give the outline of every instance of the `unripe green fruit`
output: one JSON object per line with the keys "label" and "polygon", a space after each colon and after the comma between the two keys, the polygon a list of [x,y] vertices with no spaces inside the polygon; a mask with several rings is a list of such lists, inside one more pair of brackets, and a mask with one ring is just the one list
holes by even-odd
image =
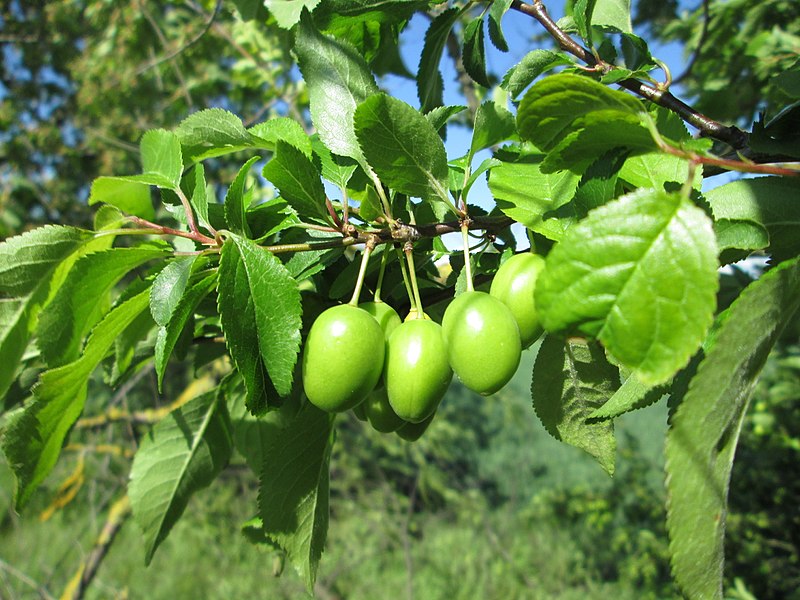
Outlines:
{"label": "unripe green fruit", "polygon": [[367,312],[353,305],[339,305],[326,310],[317,318],[310,330],[306,341],[303,358],[303,380],[304,390],[310,402],[323,410],[330,412],[342,412],[361,403],[374,388],[382,372],[385,350],[385,335],[378,322]]}
{"label": "unripe green fruit", "polygon": [[490,294],[500,300],[510,309],[516,320],[519,328],[522,348],[527,348],[540,337],[543,332],[534,302],[534,293],[537,280],[545,265],[545,260],[540,256],[529,252],[525,252],[512,257],[501,265],[494,278],[491,285]]}
{"label": "unripe green fruit", "polygon": [[390,405],[397,415],[406,421],[417,423],[426,419],[435,411],[446,391],[452,378],[452,371],[448,363],[447,352],[440,325],[432,321],[421,319],[416,319],[402,323],[389,338],[384,373],[384,377]]}
{"label": "unripe green fruit", "polygon": [[369,422],[374,429],[382,433],[389,433],[394,431],[408,423],[396,414],[389,403],[387,393],[385,388],[381,388],[373,391],[359,407],[364,407],[364,411]]}
{"label": "unripe green fruit", "polygon": [[513,376],[519,364],[521,353],[521,344],[518,326],[511,311],[499,300],[484,292],[468,291],[455,298],[445,311],[442,328],[448,351],[450,365],[465,386],[482,395],[490,395],[502,388]]}
{"label": "unripe green fruit", "polygon": [[383,330],[387,339],[395,329],[402,322],[397,312],[389,305],[383,302],[376,302],[372,301],[362,303],[357,306],[372,315],[376,319]]}
{"label": "unripe green fruit", "polygon": [[395,433],[402,439],[411,442],[417,441],[425,432],[433,421],[436,413],[434,413],[419,423],[407,423],[398,429]]}
{"label": "unripe green fruit", "polygon": [[353,407],[352,411],[357,418],[361,421],[365,422],[368,420],[366,414],[365,407],[366,401],[360,403]]}

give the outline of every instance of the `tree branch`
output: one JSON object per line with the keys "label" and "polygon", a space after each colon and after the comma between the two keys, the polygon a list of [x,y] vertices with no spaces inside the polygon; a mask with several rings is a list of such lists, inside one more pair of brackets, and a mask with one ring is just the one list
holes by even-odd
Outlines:
{"label": "tree branch", "polygon": [[[723,142],[738,150],[747,147],[748,134],[734,126],[726,126],[704,115],[674,96],[669,92],[652,85],[633,79],[627,79],[617,83],[622,87],[644,98],[677,114],[681,119],[697,128],[703,135]],[[601,74],[612,70],[613,65],[600,60],[590,51],[577,42],[557,25],[550,16],[541,0],[533,0],[533,4],[526,4],[519,0],[514,0],[511,8],[537,20],[557,42],[562,49],[572,54]]]}

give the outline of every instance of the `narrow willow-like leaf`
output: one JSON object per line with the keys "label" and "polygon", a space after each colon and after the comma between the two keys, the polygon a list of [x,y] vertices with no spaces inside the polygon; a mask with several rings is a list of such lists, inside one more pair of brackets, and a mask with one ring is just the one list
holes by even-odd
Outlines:
{"label": "narrow willow-like leaf", "polygon": [[447,194],[448,175],[447,158],[443,142],[431,124],[414,108],[402,101],[380,93],[365,100],[355,112],[355,127],[358,141],[368,162],[385,184],[404,194],[425,199],[433,197],[441,198]]}
{"label": "narrow willow-like leaf", "polygon": [[226,195],[224,205],[225,219],[228,226],[233,232],[246,237],[250,236],[249,226],[246,217],[246,212],[250,202],[249,197],[245,192],[245,187],[248,175],[251,168],[260,158],[259,156],[254,156],[247,161],[240,169],[230,186]]}
{"label": "narrow willow-like leaf", "polygon": [[224,402],[216,390],[197,397],[173,411],[161,421],[142,439],[133,461],[128,489],[134,519],[143,531],[145,542],[145,563],[149,565],[155,551],[182,514],[192,494],[210,484],[229,461],[232,449],[230,424]]}
{"label": "narrow willow-like leaf", "polygon": [[52,276],[59,264],[92,238],[91,232],[70,227],[46,226],[6,240],[0,246],[0,397],[4,396],[13,380],[20,361],[27,346],[40,310],[48,295]]}
{"label": "narrow willow-like leaf", "polygon": [[439,66],[448,37],[461,12],[458,8],[450,8],[437,16],[431,23],[426,33],[416,79],[418,96],[421,107],[421,112],[426,113],[435,108],[444,104],[443,97],[443,81]]}
{"label": "narrow willow-like leaf", "polygon": [[464,37],[462,55],[462,61],[464,68],[470,77],[477,83],[485,87],[491,87],[491,83],[488,79],[486,72],[485,41],[485,37],[483,23],[483,17],[479,16],[468,23],[464,29]]}
{"label": "narrow willow-like leaf", "polygon": [[703,211],[679,194],[645,189],[619,198],[589,213],[588,217],[570,228],[561,241],[547,257],[547,266],[536,286],[536,305],[545,330],[571,332],[598,338],[619,362],[630,369],[644,384],[664,383],[685,365],[698,348],[713,320],[718,283],[716,242],[710,220]]}
{"label": "narrow willow-like leaf", "polygon": [[63,284],[40,315],[37,330],[37,344],[48,366],[53,367],[64,365],[77,359],[80,354],[83,339],[108,309],[110,301],[109,295],[114,286],[133,269],[149,261],[168,256],[168,246],[160,244],[145,244],[131,248],[114,248],[85,255],[76,261]]}
{"label": "narrow willow-like leaf", "polygon": [[800,183],[792,178],[780,177],[761,177],[727,183],[707,192],[705,196],[712,209],[715,219],[723,219],[756,223],[765,229],[769,235],[769,252],[777,259],[792,257],[800,253]]}
{"label": "narrow willow-like leaf", "polygon": [[353,128],[353,115],[358,105],[371,95],[379,92],[370,69],[362,56],[350,45],[324,35],[317,31],[310,16],[306,14],[301,20],[296,33],[295,50],[297,54],[299,67],[308,87],[311,116],[320,137],[330,151],[336,154],[364,161]]}
{"label": "narrow willow-like leaf", "polygon": [[159,327],[154,353],[158,385],[160,391],[167,363],[184,328],[191,318],[199,303],[213,290],[217,283],[217,273],[207,276],[188,288],[183,288],[180,297],[172,309],[166,322]]}
{"label": "narrow willow-like leaf", "polygon": [[714,341],[700,364],[687,392],[673,414],[667,436],[666,461],[668,504],[667,522],[673,571],[678,584],[689,599],[721,599],[723,578],[723,545],[727,512],[727,498],[732,464],[743,418],[759,374],[773,345],[800,305],[800,262],[795,259],[775,268],[747,287],[724,315]]}
{"label": "narrow willow-like leaf", "polygon": [[531,141],[542,150],[549,150],[575,129],[571,126],[575,120],[595,111],[604,110],[613,110],[621,113],[635,116],[644,111],[644,107],[639,100],[625,93],[607,87],[586,77],[567,73],[560,73],[543,79],[532,86],[525,95],[520,104],[517,116],[517,124],[520,136]]}
{"label": "narrow willow-like leaf", "polygon": [[616,445],[612,422],[586,423],[587,419],[593,411],[608,401],[619,386],[619,373],[606,359],[601,347],[576,340],[564,341],[553,336],[547,336],[539,349],[533,370],[531,390],[534,410],[549,433],[555,438],[582,449],[595,458],[609,475],[613,475],[614,469]]}
{"label": "narrow willow-like leaf", "polygon": [[275,256],[240,236],[231,236],[223,246],[219,270],[218,302],[222,326],[230,354],[244,378],[248,394],[248,406],[254,411],[265,408],[262,397],[269,386],[265,378],[267,374],[281,396],[287,395],[291,390],[294,368],[299,350],[302,306],[297,284],[280,261]]}
{"label": "narrow willow-like leaf", "polygon": [[265,166],[263,170],[264,177],[276,186],[280,191],[281,195],[295,210],[299,215],[327,222],[329,218],[326,206],[326,194],[317,168],[305,154],[290,144],[282,141],[278,141],[274,156]]}
{"label": "narrow willow-like leaf", "polygon": [[309,589],[313,587],[317,569],[327,534],[329,514],[329,463],[333,440],[333,417],[308,403],[288,426],[268,440],[264,448],[264,458],[258,500],[264,533],[283,549]]}
{"label": "narrow willow-like leaf", "polygon": [[175,189],[179,186],[183,168],[180,140],[176,134],[162,129],[147,131],[143,136],[140,145],[140,150],[143,173],[147,175],[153,174],[163,177],[170,182],[170,188]]}
{"label": "narrow willow-like leaf", "polygon": [[43,372],[34,390],[34,401],[10,423],[3,437],[3,449],[17,480],[16,507],[22,508],[38,486],[50,472],[57,461],[67,433],[80,415],[85,403],[89,376],[112,347],[116,339],[135,318],[148,307],[149,290],[145,290],[112,310],[94,329],[80,358],[73,363]]}
{"label": "narrow willow-like leaf", "polygon": [[633,410],[646,407],[658,401],[669,390],[667,385],[652,386],[641,383],[635,376],[629,376],[622,385],[606,403],[588,416],[589,419],[612,419]]}

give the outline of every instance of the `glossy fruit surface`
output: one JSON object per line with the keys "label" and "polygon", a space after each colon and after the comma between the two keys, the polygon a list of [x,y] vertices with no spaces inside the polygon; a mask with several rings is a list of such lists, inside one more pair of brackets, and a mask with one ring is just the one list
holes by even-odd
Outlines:
{"label": "glossy fruit surface", "polygon": [[401,320],[397,312],[389,305],[383,302],[371,302],[363,302],[357,306],[372,315],[378,322],[385,334],[387,340],[395,328],[401,324]]}
{"label": "glossy fruit surface", "polygon": [[377,431],[383,433],[387,433],[395,431],[408,423],[398,416],[394,411],[389,403],[387,393],[385,388],[381,388],[373,391],[359,407],[364,407],[364,411],[371,426]]}
{"label": "glossy fruit surface", "polygon": [[434,413],[420,423],[407,423],[398,429],[395,433],[404,440],[411,442],[417,441],[425,432],[433,421],[436,413]]}
{"label": "glossy fruit surface", "polygon": [[519,328],[522,348],[527,348],[544,333],[534,303],[534,293],[537,280],[546,263],[541,256],[528,252],[515,255],[502,264],[494,277],[491,285],[490,294],[500,300],[510,309],[516,320]]}
{"label": "glossy fruit surface", "polygon": [[482,395],[489,395],[501,389],[513,376],[519,364],[521,353],[521,344],[518,325],[509,308],[499,300],[485,292],[472,291],[466,292],[455,298],[445,311],[442,327],[451,367],[465,386]]}
{"label": "glossy fruit surface", "polygon": [[329,412],[339,412],[352,408],[364,400],[374,388],[382,372],[385,350],[385,335],[378,322],[366,311],[351,305],[339,305],[326,310],[316,319],[309,332],[304,349],[303,362],[303,383],[305,392],[309,400],[318,407]]}
{"label": "glossy fruit surface", "polygon": [[447,353],[440,325],[432,321],[420,319],[405,322],[394,331],[387,345],[387,352],[384,370],[384,377],[390,405],[397,415],[406,421],[417,423],[426,419],[435,411],[446,391],[452,378],[452,371],[448,362]]}

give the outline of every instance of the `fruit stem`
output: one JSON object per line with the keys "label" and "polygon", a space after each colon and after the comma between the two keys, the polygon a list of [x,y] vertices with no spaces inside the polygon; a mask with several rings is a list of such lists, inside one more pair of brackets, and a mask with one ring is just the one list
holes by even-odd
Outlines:
{"label": "fruit stem", "polygon": [[409,279],[406,265],[403,259],[402,254],[399,248],[396,251],[398,259],[400,263],[400,267],[408,297],[410,305],[413,307],[415,303],[414,299],[413,292]]}
{"label": "fruit stem", "polygon": [[382,254],[381,261],[378,278],[374,294],[374,303],[382,302],[381,297],[381,293],[383,280],[386,266],[388,262],[389,254],[389,249],[385,248]]}
{"label": "fruit stem", "polygon": [[469,232],[469,220],[464,219],[461,225],[463,248],[467,282],[466,280],[467,287],[467,291],[471,292],[474,291],[472,270],[471,259],[471,255],[469,249],[468,230]]}
{"label": "fruit stem", "polygon": [[353,306],[357,306],[365,276],[367,267],[371,253],[375,245],[367,243],[364,249],[358,276],[353,294],[349,304]]}
{"label": "fruit stem", "polygon": [[409,271],[414,297],[414,304],[417,311],[417,318],[423,318],[422,304],[416,277],[413,255],[413,246],[410,244],[406,244],[404,248],[409,267]]}

